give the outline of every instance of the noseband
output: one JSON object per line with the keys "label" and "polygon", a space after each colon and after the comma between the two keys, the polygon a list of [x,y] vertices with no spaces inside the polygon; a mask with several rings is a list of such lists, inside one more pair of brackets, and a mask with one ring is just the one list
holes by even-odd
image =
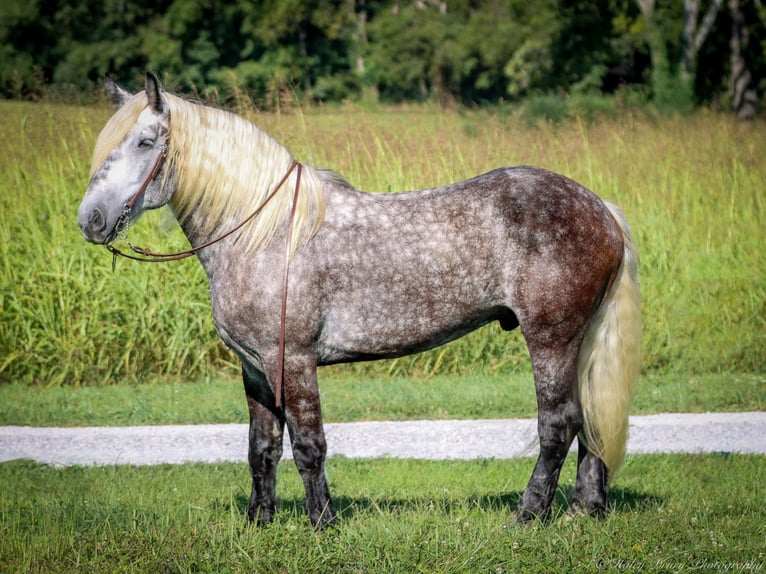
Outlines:
{"label": "noseband", "polygon": [[302,171],[302,164],[293,159],[285,174],[271,191],[251,214],[235,227],[207,242],[187,250],[169,253],[157,253],[145,248],[134,245],[127,239],[126,232],[129,225],[131,211],[150,183],[158,174],[168,154],[168,143],[163,143],[151,171],[138,190],[124,206],[115,228],[117,237],[125,241],[133,252],[141,255],[141,257],[120,251],[110,243],[105,246],[113,254],[112,267],[113,272],[118,256],[141,262],[160,262],[173,261],[187,258],[237,232],[260,213],[277,193],[293,171],[297,168],[296,181],[288,224],[285,259],[282,284],[278,360],[278,369],[275,393],[275,405],[278,410],[282,405],[282,390],[284,374],[284,361],[286,330],[286,315],[289,272],[289,263],[292,240],[293,224],[296,211]]}

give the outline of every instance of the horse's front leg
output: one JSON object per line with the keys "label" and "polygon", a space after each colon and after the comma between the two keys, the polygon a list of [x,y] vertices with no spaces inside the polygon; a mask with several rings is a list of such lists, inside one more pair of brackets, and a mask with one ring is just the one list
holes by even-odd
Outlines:
{"label": "horse's front leg", "polygon": [[335,520],[336,514],[331,498],[325,471],[325,465],[327,446],[323,429],[315,362],[292,357],[285,365],[284,399],[288,429],[290,434],[293,457],[305,487],[307,513],[314,528],[324,528]]}
{"label": "horse's front leg", "polygon": [[243,376],[250,417],[249,430],[249,446],[248,457],[252,479],[252,489],[247,511],[248,520],[263,524],[270,523],[276,510],[276,477],[278,464],[282,455],[284,415],[276,409],[273,395],[264,375],[259,371],[244,364],[243,369]]}

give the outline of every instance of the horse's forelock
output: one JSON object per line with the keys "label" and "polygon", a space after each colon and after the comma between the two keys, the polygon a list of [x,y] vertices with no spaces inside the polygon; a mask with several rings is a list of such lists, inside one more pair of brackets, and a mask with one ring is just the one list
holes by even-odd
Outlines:
{"label": "horse's forelock", "polygon": [[109,120],[99,135],[94,149],[90,171],[91,175],[101,166],[111,152],[125,137],[137,122],[139,116],[148,104],[145,92],[142,91],[130,98]]}

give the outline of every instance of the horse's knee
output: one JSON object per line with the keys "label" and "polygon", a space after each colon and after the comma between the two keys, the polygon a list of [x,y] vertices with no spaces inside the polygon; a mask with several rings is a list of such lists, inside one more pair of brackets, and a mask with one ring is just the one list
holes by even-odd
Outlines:
{"label": "horse's knee", "polygon": [[293,458],[298,469],[302,472],[314,472],[323,470],[327,452],[327,447],[325,438],[321,433],[317,433],[312,436],[293,437],[292,448]]}
{"label": "horse's knee", "polygon": [[253,416],[252,411],[249,429],[249,437],[248,458],[251,468],[254,472],[259,469],[269,469],[277,465],[281,458],[283,449],[283,426],[278,419],[269,420],[261,417]]}

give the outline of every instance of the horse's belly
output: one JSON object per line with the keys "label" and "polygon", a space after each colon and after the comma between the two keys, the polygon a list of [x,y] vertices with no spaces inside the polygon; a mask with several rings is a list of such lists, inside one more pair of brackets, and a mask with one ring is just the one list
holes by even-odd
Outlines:
{"label": "horse's belly", "polygon": [[446,305],[441,305],[436,301],[416,306],[399,305],[389,308],[375,306],[365,309],[346,307],[328,315],[317,343],[317,358],[319,364],[326,364],[397,357],[420,352],[445,344],[495,320],[502,320],[507,311],[500,308],[488,308]]}

